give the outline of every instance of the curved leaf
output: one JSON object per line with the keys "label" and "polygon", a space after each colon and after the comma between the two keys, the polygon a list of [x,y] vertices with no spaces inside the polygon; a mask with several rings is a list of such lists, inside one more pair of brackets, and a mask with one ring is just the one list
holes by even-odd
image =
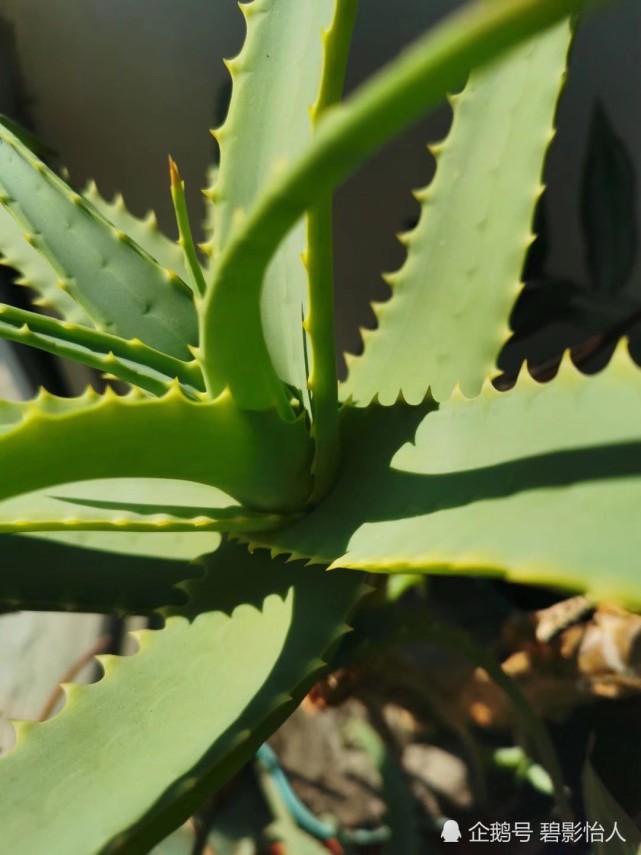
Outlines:
{"label": "curved leaf", "polygon": [[[334,308],[333,239],[333,195],[330,193],[308,212],[307,223],[308,249],[305,258],[309,279],[309,311],[304,325],[310,341],[311,349],[307,384],[311,394],[314,447],[315,452],[313,461],[314,489],[312,501],[322,497],[332,485],[337,471],[340,454]],[[358,7],[358,0],[343,0],[336,4],[331,26],[323,33],[323,63],[319,94],[311,113],[315,129],[327,110],[339,101],[342,96],[352,34]]]}
{"label": "curved leaf", "polygon": [[90,181],[81,193],[99,213],[120,231],[128,235],[150,256],[162,267],[174,271],[185,282],[187,277],[182,249],[176,241],[172,240],[159,230],[155,214],[152,210],[142,219],[129,212],[122,194],[116,194],[111,201],[106,200],[101,194],[95,181]]}
{"label": "curved leaf", "polygon": [[192,396],[205,390],[202,375],[197,362],[184,362],[147,346],[139,340],[128,340],[80,325],[59,321],[50,317],[0,304],[0,338],[37,348],[88,366],[155,394],[167,393],[173,379],[178,379]]}
{"label": "curved leaf", "polygon": [[348,357],[349,375],[343,395],[365,405],[376,397],[381,404],[392,405],[401,395],[410,404],[420,403],[428,389],[436,400],[446,400],[457,382],[466,396],[475,396],[495,366],[496,357],[509,334],[507,321],[518,290],[525,257],[530,242],[534,208],[542,190],[541,175],[545,152],[553,134],[553,119],[560,86],[563,81],[571,32],[567,21],[536,37],[488,68],[473,74],[464,92],[453,99],[454,117],[449,139],[433,149],[438,159],[436,176],[431,186],[417,195],[421,202],[421,217],[417,228],[402,238],[409,251],[401,271],[387,278],[392,288],[392,299],[376,307],[378,329],[364,331],[365,351],[362,357]]}
{"label": "curved leaf", "polygon": [[201,574],[201,570],[189,561],[202,550],[215,548],[217,536],[213,534],[119,534],[114,536],[93,534],[39,537],[6,535],[0,536],[0,559],[4,568],[10,568],[13,572],[3,572],[0,582],[0,608],[10,610],[72,611],[127,615],[148,614],[164,606],[181,604],[187,598],[182,588],[185,581]]}
{"label": "curved leaf", "polygon": [[[4,847],[18,852],[28,830],[30,855],[51,852],[51,841],[68,855],[85,855],[89,852],[146,852],[189,815],[203,799],[238,769],[303,697],[323,663],[323,658],[345,631],[345,617],[363,590],[356,575],[286,567],[263,556],[250,556],[240,547],[227,545],[205,561],[206,579],[190,584],[191,601],[185,606],[168,612],[164,630],[138,633],[140,652],[127,658],[101,657],[106,677],[93,687],[67,686],[67,705],[60,714],[48,723],[19,725],[17,748],[0,762],[0,815]],[[67,821],[67,805],[74,804],[74,822]],[[73,752],[73,768],[69,768],[70,746]],[[131,786],[121,787],[124,776]]]}
{"label": "curved leaf", "polygon": [[[259,309],[262,280],[277,246],[305,212],[341,183],[374,152],[452,90],[461,85],[471,69],[481,66],[584,5],[581,0],[494,0],[490,3],[471,3],[423,37],[394,62],[373,77],[346,101],[327,111],[312,140],[300,157],[279,175],[275,176],[248,213],[241,212],[212,271],[212,281],[201,315],[202,364],[208,387],[214,391],[227,383],[233,396],[244,406],[260,409],[279,404],[284,413],[277,380],[269,359]],[[243,317],[244,336],[229,337],[239,317]],[[246,337],[252,339],[253,362],[247,362]]]}
{"label": "curved leaf", "polygon": [[[56,531],[168,532],[238,532],[282,526],[288,519],[280,515],[249,510],[235,503],[220,490],[198,483],[156,478],[133,478],[129,477],[66,484],[43,491],[24,494],[0,503],[0,533],[12,533]],[[194,548],[192,556],[200,553]]]}
{"label": "curved leaf", "polygon": [[138,337],[148,345],[178,358],[189,358],[188,346],[197,343],[197,319],[189,288],[176,274],[162,268],[127,235],[112,226],[84,197],[75,193],[11,133],[0,124],[0,205],[9,211],[26,232],[27,240],[43,255],[54,269],[64,290],[80,303],[98,327],[126,338]]}
{"label": "curved leaf", "polygon": [[[247,25],[247,35],[241,54],[227,63],[234,83],[226,123],[214,133],[220,147],[220,169],[211,196],[216,205],[213,235],[214,261],[234,233],[235,224],[252,207],[267,182],[285,165],[301,153],[312,138],[311,108],[318,96],[323,58],[321,34],[330,25],[336,0],[317,0],[313,3],[302,3],[298,0],[256,0],[241,6]],[[307,399],[306,344],[302,321],[307,309],[308,280],[302,257],[307,247],[305,221],[301,220],[275,253],[266,272],[260,305],[260,344],[266,341],[268,356],[280,380],[294,387]],[[244,330],[243,341],[251,351],[242,362],[250,373],[244,395],[249,396],[254,382],[255,363],[266,356],[254,343],[248,316],[238,302],[238,314],[211,333],[204,327],[201,335],[210,336],[211,376],[219,378],[213,389],[217,392],[227,383],[217,364],[240,330]]]}
{"label": "curved leaf", "polygon": [[344,467],[334,489],[312,514],[283,530],[253,537],[256,544],[356,569],[385,572],[423,572],[502,575],[513,581],[588,591],[594,598],[641,604],[641,589],[636,558],[641,550],[641,532],[635,518],[641,496],[641,373],[621,347],[604,373],[586,378],[565,359],[554,382],[540,386],[525,373],[513,390],[502,394],[487,383],[478,399],[467,400],[457,393],[437,410],[433,406],[356,409],[344,408]]}
{"label": "curved leaf", "polygon": [[200,297],[204,296],[206,285],[202,268],[192,233],[185,191],[185,184],[180,177],[178,167],[173,158],[169,157],[169,165],[171,192],[173,207],[179,234],[179,244],[182,250],[186,274],[186,280],[194,294]]}
{"label": "curved leaf", "polygon": [[214,486],[251,508],[270,511],[292,511],[303,506],[310,491],[308,435],[302,420],[284,423],[273,413],[249,413],[238,410],[226,393],[211,402],[197,402],[186,399],[176,385],[163,398],[145,398],[135,394],[120,398],[112,393],[100,396],[90,391],[80,399],[60,399],[45,393],[29,403],[0,403],[0,500],[63,483],[104,478],[169,478]]}
{"label": "curved leaf", "polygon": [[37,305],[52,309],[67,321],[93,328],[92,320],[82,307],[60,287],[59,278],[51,264],[25,239],[24,230],[8,211],[0,205],[0,245],[1,263],[16,270],[20,275],[15,284],[28,287],[37,292],[38,296],[33,302]]}

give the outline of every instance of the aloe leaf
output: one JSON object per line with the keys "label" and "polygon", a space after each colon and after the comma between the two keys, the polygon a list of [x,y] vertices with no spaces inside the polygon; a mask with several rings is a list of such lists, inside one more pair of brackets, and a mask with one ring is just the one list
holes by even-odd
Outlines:
{"label": "aloe leaf", "polygon": [[198,256],[192,233],[185,193],[185,185],[180,176],[178,167],[173,158],[169,157],[169,165],[171,193],[179,234],[179,244],[182,250],[186,272],[186,279],[195,295],[202,297],[207,289],[202,268]]}
{"label": "aloe leaf", "polygon": [[[334,324],[333,225],[333,196],[330,194],[309,211],[307,219],[308,247],[305,258],[309,279],[309,311],[304,324],[311,346],[311,368],[308,379],[313,419],[312,433],[315,451],[313,464],[314,484],[312,502],[323,496],[333,483],[339,462],[338,400]],[[323,32],[323,45],[324,55],[319,95],[312,111],[312,117],[315,129],[325,112],[342,97],[350,44],[359,0],[337,2],[331,26]]]}
{"label": "aloe leaf", "polygon": [[[313,3],[302,3],[297,0],[256,0],[240,7],[247,21],[247,35],[241,54],[227,63],[234,86],[225,124],[214,133],[220,147],[220,169],[211,196],[215,205],[213,247],[214,261],[229,242],[246,212],[252,208],[267,182],[305,149],[312,136],[310,109],[318,97],[323,59],[321,33],[330,25],[336,0],[317,0]],[[302,257],[307,247],[305,223],[302,219],[276,252],[266,272],[261,300],[247,307],[237,299],[233,318],[217,324],[215,312],[202,327],[201,338],[207,337],[211,390],[215,393],[226,385],[226,354],[240,336],[244,341],[246,350],[242,363],[235,366],[242,378],[233,393],[253,405],[259,392],[254,391],[255,385],[265,382],[270,403],[279,380],[297,389],[307,399],[306,344],[302,321],[307,309],[308,280]]]}
{"label": "aloe leaf", "polygon": [[310,492],[309,441],[303,419],[283,424],[274,413],[249,413],[238,410],[226,393],[213,402],[196,402],[186,398],[176,385],[163,398],[144,398],[140,393],[118,398],[112,391],[102,397],[91,391],[79,399],[60,399],[43,392],[36,400],[24,403],[0,402],[0,500],[73,481],[107,478],[169,478],[214,486],[250,508],[268,511],[289,511],[301,508]]}
{"label": "aloe leaf", "polygon": [[61,285],[85,310],[99,328],[126,338],[138,337],[151,347],[178,358],[188,358],[188,345],[196,344],[197,334],[196,312],[188,286],[173,272],[162,268],[127,235],[115,228],[82,196],[74,192],[5,128],[0,125],[0,205],[8,210],[25,231],[28,240],[47,260],[58,275]]}
{"label": "aloe leaf", "polygon": [[394,404],[401,394],[408,403],[420,403],[429,388],[435,400],[446,400],[457,382],[466,396],[475,396],[495,366],[497,354],[509,336],[507,318],[518,293],[526,252],[533,238],[531,228],[534,210],[542,188],[541,175],[545,152],[552,137],[555,108],[565,70],[571,30],[567,21],[528,42],[492,65],[473,74],[463,94],[453,97],[454,117],[449,139],[432,149],[437,156],[437,173],[432,186],[416,194],[421,202],[421,217],[415,230],[401,237],[409,252],[401,271],[386,278],[392,288],[392,299],[376,306],[378,329],[364,331],[365,353],[361,358],[348,357],[349,375],[343,395],[365,405],[375,398],[383,405]]}
{"label": "aloe leaf", "polygon": [[0,532],[11,533],[54,531],[172,532],[198,532],[209,531],[238,532],[283,526],[289,519],[279,514],[252,511],[234,502],[220,490],[198,483],[155,478],[111,478],[97,481],[84,481],[74,484],[64,484],[47,490],[21,495],[0,503]]}
{"label": "aloe leaf", "polygon": [[[65,709],[48,723],[19,725],[17,746],[0,764],[0,819],[3,829],[3,846],[18,851],[28,828],[31,854],[50,853],[52,839],[67,855],[84,855],[88,852],[146,852],[189,816],[199,803],[240,767],[302,698],[345,629],[346,616],[363,591],[357,575],[287,566],[229,544],[205,560],[206,579],[189,584],[189,604],[167,611],[164,630],[137,633],[140,651],[130,658],[100,657],[106,675],[97,685],[67,687]],[[65,812],[74,804],[74,822],[70,823]],[[69,770],[69,745],[73,745],[73,770]],[[124,776],[133,786],[121,787]]]}
{"label": "aloe leaf", "polygon": [[124,615],[148,614],[163,606],[177,605],[185,601],[186,596],[181,587],[186,580],[198,576],[202,572],[188,560],[196,556],[200,549],[212,549],[216,543],[216,534],[117,534],[117,543],[110,543],[106,534],[83,535],[47,536],[0,535],[0,557],[4,568],[20,568],[20,572],[4,572],[0,581],[0,608],[10,610],[72,611]]}
{"label": "aloe leaf", "polygon": [[[234,505],[223,507],[198,507],[186,508],[161,504],[145,505],[123,502],[105,502],[98,500],[84,500],[80,501],[62,500],[63,504],[54,504],[59,497],[48,497],[47,511],[42,508],[42,503],[35,509],[28,505],[21,513],[17,512],[13,503],[0,503],[0,534],[16,534],[60,531],[85,532],[217,532],[234,533],[277,528],[288,522],[288,516],[253,511]],[[30,500],[33,494],[27,494]]]}
{"label": "aloe leaf", "polygon": [[13,120],[4,114],[0,114],[0,124],[5,127],[13,134],[32,152],[43,159],[56,154],[40,137],[19,123]]}
{"label": "aloe leaf", "polygon": [[111,201],[106,200],[100,192],[95,181],[90,181],[81,193],[101,215],[120,231],[128,235],[149,255],[162,267],[174,271],[185,282],[187,277],[182,250],[177,242],[169,238],[159,230],[155,213],[151,211],[143,218],[139,218],[130,212],[122,195],[117,193]]}
{"label": "aloe leaf", "polygon": [[[68,321],[92,327],[92,321],[79,304],[59,287],[58,278],[53,268],[26,239],[24,231],[7,210],[0,207],[0,263],[15,269],[20,275],[15,284],[27,286],[39,293],[35,304],[54,310]],[[39,138],[5,116],[0,114],[0,123],[18,138],[36,155],[44,158],[52,153]]]}
{"label": "aloe leaf", "polygon": [[[461,86],[470,70],[484,64],[583,6],[581,0],[495,0],[489,3],[471,3],[424,36],[394,62],[373,77],[344,102],[327,111],[307,149],[279,176],[274,176],[253,207],[236,219],[229,239],[212,269],[212,281],[201,315],[202,363],[207,385],[213,390],[227,382],[233,395],[244,405],[262,409],[273,405],[279,394],[263,334],[259,309],[262,280],[276,248],[302,215],[344,180],[373,153],[451,91]],[[242,316],[245,336],[230,335]],[[247,359],[246,340],[252,340],[251,376]]]}
{"label": "aloe leaf", "polygon": [[59,278],[51,264],[25,239],[24,230],[8,211],[0,206],[0,263],[16,270],[21,275],[15,280],[15,284],[28,287],[39,295],[33,302],[37,305],[51,309],[70,322],[92,327],[93,323],[83,308],[59,286]]}
{"label": "aloe leaf", "polygon": [[[188,825],[183,825],[153,849],[150,855],[192,855],[195,842],[196,842],[195,832],[195,828]],[[209,854],[205,849],[205,853]]]}
{"label": "aloe leaf", "polygon": [[178,379],[185,391],[196,397],[198,392],[205,391],[201,370],[195,361],[188,363],[150,348],[139,340],[128,340],[80,325],[59,321],[50,317],[0,304],[0,338],[41,349],[58,356],[67,358],[115,377],[157,395],[166,393],[174,379]]}
{"label": "aloe leaf", "polygon": [[[116,556],[131,555],[160,558],[173,561],[192,562],[200,556],[215,550],[221,544],[221,535],[212,533],[166,533],[60,532],[49,532],[22,536],[26,539],[36,539],[85,549],[111,553]],[[199,571],[189,575],[202,575]]]}
{"label": "aloe leaf", "polygon": [[635,557],[641,549],[641,538],[634,514],[641,497],[640,458],[641,374],[621,346],[605,371],[595,377],[582,376],[566,358],[554,382],[540,386],[525,373],[511,392],[500,393],[487,383],[477,399],[467,400],[457,393],[437,410],[432,402],[419,407],[344,409],[343,466],[335,487],[308,517],[284,529],[252,538],[254,543],[340,566],[379,572],[428,572],[503,576],[512,581],[586,591],[596,598],[640,605],[641,594]]}
{"label": "aloe leaf", "polygon": [[200,251],[206,257],[208,266],[213,256],[216,207],[214,202],[215,192],[215,188],[218,177],[218,164],[208,167],[206,174],[206,187],[201,191],[204,198],[205,208],[205,215],[201,225],[205,239],[199,246]]}

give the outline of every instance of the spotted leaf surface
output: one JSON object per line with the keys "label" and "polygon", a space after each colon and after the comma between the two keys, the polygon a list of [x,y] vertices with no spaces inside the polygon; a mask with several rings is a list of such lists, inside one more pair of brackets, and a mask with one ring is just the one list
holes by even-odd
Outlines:
{"label": "spotted leaf surface", "polygon": [[640,605],[641,595],[636,557],[641,547],[641,535],[634,519],[641,496],[641,373],[621,347],[606,370],[593,378],[582,375],[566,360],[555,380],[540,386],[525,373],[513,390],[502,394],[487,383],[478,397],[470,400],[457,393],[443,406],[346,408],[343,413],[343,469],[333,492],[306,518],[281,531],[256,536],[254,543],[339,566],[378,572],[425,572],[498,575],[514,581],[586,591],[596,598]]}
{"label": "spotted leaf surface", "polygon": [[189,358],[188,345],[197,343],[197,320],[189,289],[176,274],[162,268],[127,235],[115,228],[82,196],[75,193],[4,127],[0,126],[0,203],[19,223],[32,246],[42,254],[54,270],[62,288],[76,300],[99,328],[126,338],[139,338],[150,346],[179,358]]}
{"label": "spotted leaf surface", "polygon": [[[346,618],[364,590],[358,574],[306,571],[258,556],[250,557],[244,548],[228,545],[203,561],[205,578],[188,585],[188,604],[166,610],[164,630],[137,633],[140,651],[130,658],[100,657],[106,675],[96,686],[67,686],[65,708],[46,724],[19,724],[17,746],[0,764],[0,820],[3,826],[3,846],[19,852],[24,837],[24,815],[32,817],[28,850],[34,855],[50,853],[52,844],[69,855],[85,855],[89,852],[146,852],[191,813],[204,797],[240,768],[268,735],[298,704],[323,666],[325,657],[347,629]],[[75,804],[75,822],[68,822],[67,805]],[[73,768],[68,767],[72,745]]]}
{"label": "spotted leaf surface", "polygon": [[364,332],[365,353],[361,358],[349,357],[349,376],[342,395],[365,405],[375,398],[384,405],[394,404],[400,395],[410,404],[420,403],[429,389],[435,400],[447,400],[457,382],[468,397],[478,394],[486,376],[493,370],[496,356],[508,336],[507,316],[519,290],[524,257],[533,237],[531,230],[534,208],[542,190],[541,175],[544,157],[553,133],[555,107],[564,78],[570,31],[567,21],[541,37],[531,40],[489,67],[474,73],[463,93],[453,98],[454,117],[449,139],[433,149],[437,156],[437,174],[431,186],[417,194],[422,206],[418,228],[402,237],[409,253],[401,270],[387,278],[392,288],[392,299],[376,307],[378,329]]}

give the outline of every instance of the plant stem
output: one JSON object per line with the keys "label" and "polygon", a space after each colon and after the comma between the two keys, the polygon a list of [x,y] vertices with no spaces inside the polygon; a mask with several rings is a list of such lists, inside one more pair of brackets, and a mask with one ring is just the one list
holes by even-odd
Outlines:
{"label": "plant stem", "polygon": [[179,233],[179,243],[183,251],[192,289],[197,296],[202,297],[207,289],[202,269],[199,262],[190,224],[185,195],[185,184],[180,178],[179,170],[173,158],[169,157],[169,167],[172,199]]}
{"label": "plant stem", "polygon": [[[311,340],[312,368],[308,383],[312,395],[313,433],[315,445],[313,466],[314,486],[311,501],[317,501],[323,497],[333,482],[338,468],[340,451],[338,413],[338,397],[334,319],[333,232],[333,196],[329,192],[310,210],[307,221],[308,249],[306,258],[309,280],[309,312],[304,325]],[[323,34],[324,64],[318,100],[312,111],[312,121],[315,130],[326,109],[341,100],[349,51],[359,0],[338,0],[332,25]]]}

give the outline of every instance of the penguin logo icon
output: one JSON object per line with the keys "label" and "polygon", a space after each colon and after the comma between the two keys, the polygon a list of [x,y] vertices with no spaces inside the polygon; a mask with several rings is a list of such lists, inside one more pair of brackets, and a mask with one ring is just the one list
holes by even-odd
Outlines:
{"label": "penguin logo icon", "polygon": [[458,842],[462,836],[458,823],[453,820],[446,820],[443,827],[441,837],[444,842]]}

